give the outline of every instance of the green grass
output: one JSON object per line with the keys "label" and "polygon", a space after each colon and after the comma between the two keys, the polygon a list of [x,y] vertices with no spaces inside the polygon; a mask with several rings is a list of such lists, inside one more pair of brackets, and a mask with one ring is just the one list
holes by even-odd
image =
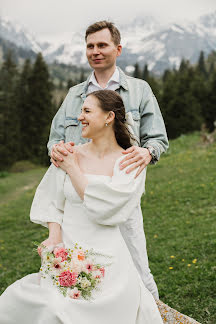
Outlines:
{"label": "green grass", "polygon": [[[205,147],[200,141],[199,133],[186,136],[182,136],[171,142],[169,152],[163,156],[157,165],[148,167],[146,189],[146,194],[142,200],[142,205],[150,266],[158,286],[161,300],[180,311],[194,318],[203,324],[216,324],[215,307],[216,292],[215,287],[215,275],[216,227],[215,223],[216,209],[215,197],[216,189],[216,143]],[[37,255],[32,253],[34,247],[32,241],[43,241],[48,233],[46,229],[29,221],[29,212],[35,189],[45,171],[45,168],[39,168],[22,173],[6,174],[0,178],[0,205],[1,209],[0,220],[0,294],[4,291],[6,287],[18,279],[30,273],[39,271],[40,259]]]}
{"label": "green grass", "polygon": [[216,291],[215,286],[215,275],[216,265],[215,261],[216,241],[216,204],[215,200],[216,188],[216,145],[204,146],[200,143],[199,133],[189,136],[183,136],[176,140],[171,142],[169,153],[165,155],[157,165],[148,167],[147,178],[147,192],[142,201],[142,205],[150,265],[153,274],[158,285],[161,300],[173,307],[203,323],[216,323],[215,308]]}

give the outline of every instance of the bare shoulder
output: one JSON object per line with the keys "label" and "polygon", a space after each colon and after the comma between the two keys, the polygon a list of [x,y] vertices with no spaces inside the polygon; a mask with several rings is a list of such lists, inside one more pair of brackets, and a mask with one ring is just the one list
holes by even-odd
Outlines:
{"label": "bare shoulder", "polygon": [[81,144],[74,146],[74,148],[79,155],[81,155],[85,154],[87,146],[88,146],[88,143],[83,143],[85,144]]}
{"label": "bare shoulder", "polygon": [[88,143],[84,143],[86,144],[82,144],[75,146],[75,149],[78,154],[78,158],[80,166],[84,166],[88,160],[89,156],[89,153],[87,147],[88,147]]}

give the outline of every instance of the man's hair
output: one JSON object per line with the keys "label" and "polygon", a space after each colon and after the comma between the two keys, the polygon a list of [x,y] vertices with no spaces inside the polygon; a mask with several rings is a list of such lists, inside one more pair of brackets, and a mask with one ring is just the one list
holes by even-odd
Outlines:
{"label": "man's hair", "polygon": [[121,36],[119,30],[115,27],[114,23],[110,22],[103,20],[105,21],[100,21],[93,24],[88,27],[86,31],[85,37],[85,41],[87,41],[87,39],[88,35],[92,34],[103,29],[109,29],[110,33],[111,33],[111,37],[113,41],[116,46],[120,44],[121,38]]}

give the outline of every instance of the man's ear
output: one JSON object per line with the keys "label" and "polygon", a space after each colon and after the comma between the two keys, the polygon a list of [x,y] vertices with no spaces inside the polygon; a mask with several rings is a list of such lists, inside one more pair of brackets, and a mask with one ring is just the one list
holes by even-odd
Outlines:
{"label": "man's ear", "polygon": [[121,55],[122,51],[122,46],[120,43],[117,47],[117,57]]}

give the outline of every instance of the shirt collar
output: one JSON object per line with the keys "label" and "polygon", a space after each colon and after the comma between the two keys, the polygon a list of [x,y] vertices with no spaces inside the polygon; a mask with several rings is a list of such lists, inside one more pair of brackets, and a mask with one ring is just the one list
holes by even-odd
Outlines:
{"label": "shirt collar", "polygon": [[[90,74],[87,79],[87,80],[82,83],[80,87],[77,91],[77,96],[81,96],[83,99],[83,100],[85,99],[88,88],[91,75],[92,74]],[[128,91],[128,86],[126,78],[126,76],[122,70],[118,67],[117,67],[119,74],[119,85],[124,88],[124,90]]]}
{"label": "shirt collar", "polygon": [[[118,68],[116,67],[114,72],[113,74],[107,83],[107,85],[111,82],[119,83],[120,81],[120,76]],[[97,81],[95,77],[95,75],[93,71],[88,82],[88,86],[91,83],[99,87],[100,87],[100,86]]]}

